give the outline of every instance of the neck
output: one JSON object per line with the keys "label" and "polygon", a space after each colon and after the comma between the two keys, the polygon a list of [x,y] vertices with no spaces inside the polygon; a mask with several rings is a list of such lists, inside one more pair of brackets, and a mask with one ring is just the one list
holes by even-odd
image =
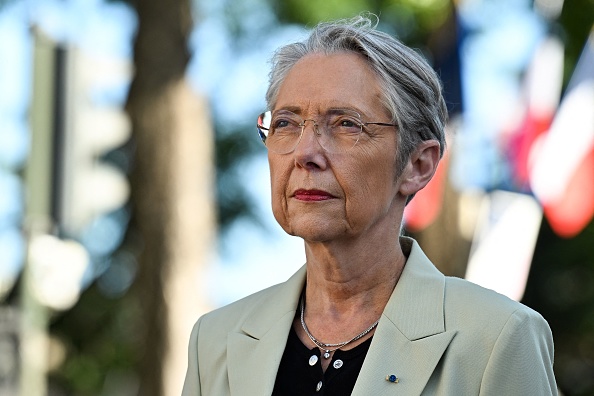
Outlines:
{"label": "neck", "polygon": [[[328,242],[306,242],[307,274],[303,320],[313,336],[324,343],[340,343],[349,340],[368,329],[361,337],[339,349],[349,349],[363,342],[375,332],[374,322],[378,321],[388,301],[404,267],[406,259],[399,243],[399,227],[386,227],[391,235],[374,235],[368,232],[365,239],[335,240]],[[310,347],[316,346],[303,328],[300,318],[295,318],[294,327],[301,341]],[[323,359],[322,369],[328,366],[329,359]]]}
{"label": "neck", "polygon": [[[364,240],[350,240],[312,243],[306,241],[307,274],[306,293],[307,315],[315,325],[316,318],[324,317],[324,324],[339,323],[347,323],[355,318],[363,324],[370,324],[378,318],[385,307],[404,267],[406,259],[398,241],[399,233],[394,232],[389,237],[372,235]],[[384,241],[391,241],[387,245]]]}
{"label": "neck", "polygon": [[342,240],[327,242],[306,242],[307,275],[307,302],[313,310],[317,301],[325,303],[327,309],[340,310],[341,305],[351,305],[358,300],[366,303],[367,309],[371,300],[377,303],[383,299],[385,304],[391,293],[404,266],[406,259],[398,242],[399,236],[395,231],[390,237],[366,238],[362,240]]}

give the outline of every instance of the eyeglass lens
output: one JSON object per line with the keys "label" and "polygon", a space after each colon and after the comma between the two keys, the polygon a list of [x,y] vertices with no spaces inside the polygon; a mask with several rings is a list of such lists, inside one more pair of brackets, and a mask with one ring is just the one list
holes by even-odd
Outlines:
{"label": "eyeglass lens", "polygon": [[283,110],[273,113],[269,111],[261,114],[258,118],[258,130],[261,138],[269,150],[279,154],[286,154],[292,152],[298,145],[309,123],[320,145],[328,152],[337,153],[347,151],[356,145],[361,135],[363,123],[357,113],[344,110],[330,112],[316,119],[305,119],[292,112]]}

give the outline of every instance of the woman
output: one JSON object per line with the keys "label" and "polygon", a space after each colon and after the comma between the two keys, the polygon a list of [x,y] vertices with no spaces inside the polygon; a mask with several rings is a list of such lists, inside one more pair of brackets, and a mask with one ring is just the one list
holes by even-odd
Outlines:
{"label": "woman", "polygon": [[437,76],[421,57],[395,39],[374,29],[368,19],[360,17],[353,20],[318,25],[306,41],[285,46],[275,54],[267,97],[269,110],[258,118],[258,130],[267,147],[272,187],[272,210],[277,221],[287,233],[304,239],[307,264],[286,282],[260,292],[199,318],[191,337],[184,395],[397,395],[548,395],[557,393],[552,369],[553,347],[549,326],[540,315],[525,306],[460,279],[444,277],[431,263],[414,240],[400,236],[404,205],[431,180],[443,152],[446,111]]}

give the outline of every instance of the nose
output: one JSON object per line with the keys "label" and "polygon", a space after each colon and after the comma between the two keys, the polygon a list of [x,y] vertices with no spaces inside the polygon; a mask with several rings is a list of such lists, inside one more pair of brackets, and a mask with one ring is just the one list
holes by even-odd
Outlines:
{"label": "nose", "polygon": [[[315,120],[311,119],[305,119],[301,124],[302,130],[301,135],[297,144],[295,150],[299,150],[301,148],[309,147],[313,144],[317,148],[323,148],[319,139],[321,135],[319,125]],[[310,136],[307,132],[307,121],[310,121],[312,131],[315,132]],[[314,136],[314,138],[311,137]]]}
{"label": "nose", "polygon": [[305,129],[307,125],[307,121],[311,121],[312,128],[314,132],[317,136],[320,136],[321,134],[318,123],[313,119],[304,119],[301,125],[303,130],[302,129],[302,134],[306,133],[305,132]]}
{"label": "nose", "polygon": [[[293,152],[296,164],[300,167],[307,169],[324,169],[326,166],[326,161],[323,148],[319,139],[320,134],[318,124],[313,120],[309,119],[303,121],[302,128],[303,128],[300,140]],[[313,134],[306,133],[307,129],[307,121],[311,121]]]}

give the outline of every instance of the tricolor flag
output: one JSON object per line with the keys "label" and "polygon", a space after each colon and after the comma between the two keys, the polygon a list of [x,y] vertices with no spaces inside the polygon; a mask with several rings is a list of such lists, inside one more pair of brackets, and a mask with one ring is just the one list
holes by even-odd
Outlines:
{"label": "tricolor flag", "polygon": [[594,217],[594,30],[588,40],[569,83],[565,94],[548,133],[533,145],[531,155],[534,164],[530,167],[530,182],[532,190],[543,206],[544,213],[553,230],[559,235],[565,237],[573,237],[582,231]]}
{"label": "tricolor flag", "polygon": [[506,151],[512,170],[513,183],[518,192],[529,192],[529,182],[530,156],[534,143],[547,133],[550,128],[560,101],[563,76],[564,48],[560,40],[553,36],[546,38],[539,44],[529,65],[524,83],[525,107],[523,118],[519,126],[513,133],[509,140]]}

